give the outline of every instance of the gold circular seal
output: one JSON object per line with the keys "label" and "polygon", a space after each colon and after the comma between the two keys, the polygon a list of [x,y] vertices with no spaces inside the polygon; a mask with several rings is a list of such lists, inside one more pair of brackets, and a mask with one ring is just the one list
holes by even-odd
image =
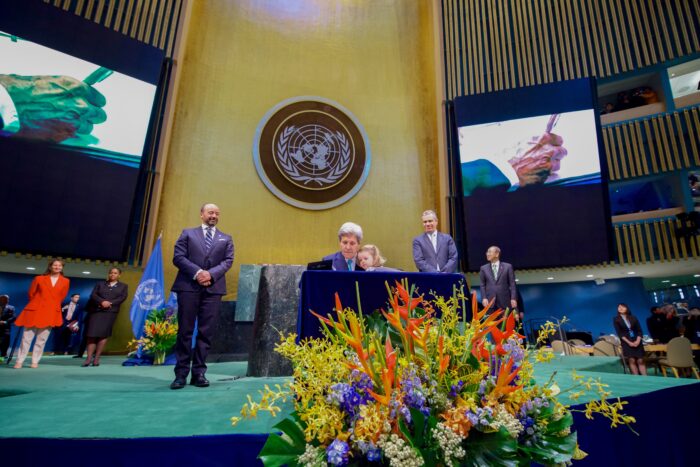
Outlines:
{"label": "gold circular seal", "polygon": [[369,172],[370,164],[369,143],[363,128],[352,114],[339,104],[323,98],[305,96],[286,100],[273,107],[261,121],[256,132],[253,149],[255,166],[259,176],[268,189],[280,199],[297,207],[314,210],[328,209],[340,205],[354,196],[362,186]]}

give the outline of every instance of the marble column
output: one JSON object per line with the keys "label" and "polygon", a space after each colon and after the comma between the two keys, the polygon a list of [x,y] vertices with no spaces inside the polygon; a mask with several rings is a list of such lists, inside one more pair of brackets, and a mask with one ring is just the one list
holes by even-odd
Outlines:
{"label": "marble column", "polygon": [[294,265],[265,265],[261,270],[253,329],[253,340],[248,365],[247,375],[256,377],[267,376],[286,376],[292,374],[292,367],[290,362],[282,357],[274,351],[274,347],[279,341],[279,332],[286,334],[296,331],[299,296],[299,282],[305,267]]}

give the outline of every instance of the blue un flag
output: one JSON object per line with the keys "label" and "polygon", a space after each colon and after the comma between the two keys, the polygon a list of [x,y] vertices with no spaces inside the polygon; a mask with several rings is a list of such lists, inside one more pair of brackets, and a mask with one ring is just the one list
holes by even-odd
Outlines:
{"label": "blue un flag", "polygon": [[132,330],[136,339],[142,338],[144,332],[144,327],[145,321],[150,311],[163,307],[165,295],[164,290],[163,265],[161,243],[161,239],[159,237],[152,251],[140,282],[136,290],[130,312],[130,317],[132,324]]}

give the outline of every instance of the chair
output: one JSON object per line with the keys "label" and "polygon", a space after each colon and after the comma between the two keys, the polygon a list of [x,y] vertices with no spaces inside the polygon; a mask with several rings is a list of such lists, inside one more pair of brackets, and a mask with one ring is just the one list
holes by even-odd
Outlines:
{"label": "chair", "polygon": [[664,378],[666,375],[666,367],[671,368],[675,377],[679,377],[678,369],[687,370],[691,370],[697,379],[700,379],[700,375],[694,361],[692,349],[690,340],[684,337],[674,337],[667,345],[667,355],[665,359],[660,359],[659,362]]}
{"label": "chair", "polygon": [[603,340],[609,342],[614,345],[619,346],[620,345],[620,341],[618,337],[613,335],[602,335],[604,336],[600,336],[599,340]]}
{"label": "chair", "polygon": [[594,344],[593,349],[593,356],[620,356],[619,348],[612,343],[606,340],[600,340]]}
{"label": "chair", "polygon": [[573,354],[571,345],[567,342],[559,340],[552,340],[551,345],[553,352],[559,354],[569,355]]}

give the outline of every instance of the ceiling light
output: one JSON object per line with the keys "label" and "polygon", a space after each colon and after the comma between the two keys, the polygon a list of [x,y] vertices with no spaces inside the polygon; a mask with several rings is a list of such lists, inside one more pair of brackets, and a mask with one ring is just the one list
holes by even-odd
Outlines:
{"label": "ceiling light", "polygon": [[629,275],[634,275],[637,273],[633,271],[630,271],[626,273]]}
{"label": "ceiling light", "polygon": [[89,271],[82,271],[82,274],[89,275],[92,273]]}
{"label": "ceiling light", "polygon": [[693,277],[697,278],[700,277],[700,274],[695,274]]}
{"label": "ceiling light", "polygon": [[678,284],[674,283],[670,285],[673,287],[676,287],[677,285]]}
{"label": "ceiling light", "polygon": [[31,266],[29,266],[25,268],[28,270],[36,270],[36,268]]}
{"label": "ceiling light", "polygon": [[586,277],[588,278],[592,278],[595,276],[592,274],[587,274]]}
{"label": "ceiling light", "polygon": [[554,277],[547,277],[547,280],[554,280]]}
{"label": "ceiling light", "polygon": [[519,278],[518,280],[516,277],[515,282],[519,282]]}
{"label": "ceiling light", "polygon": [[662,283],[668,283],[671,281],[669,280],[663,280]]}

